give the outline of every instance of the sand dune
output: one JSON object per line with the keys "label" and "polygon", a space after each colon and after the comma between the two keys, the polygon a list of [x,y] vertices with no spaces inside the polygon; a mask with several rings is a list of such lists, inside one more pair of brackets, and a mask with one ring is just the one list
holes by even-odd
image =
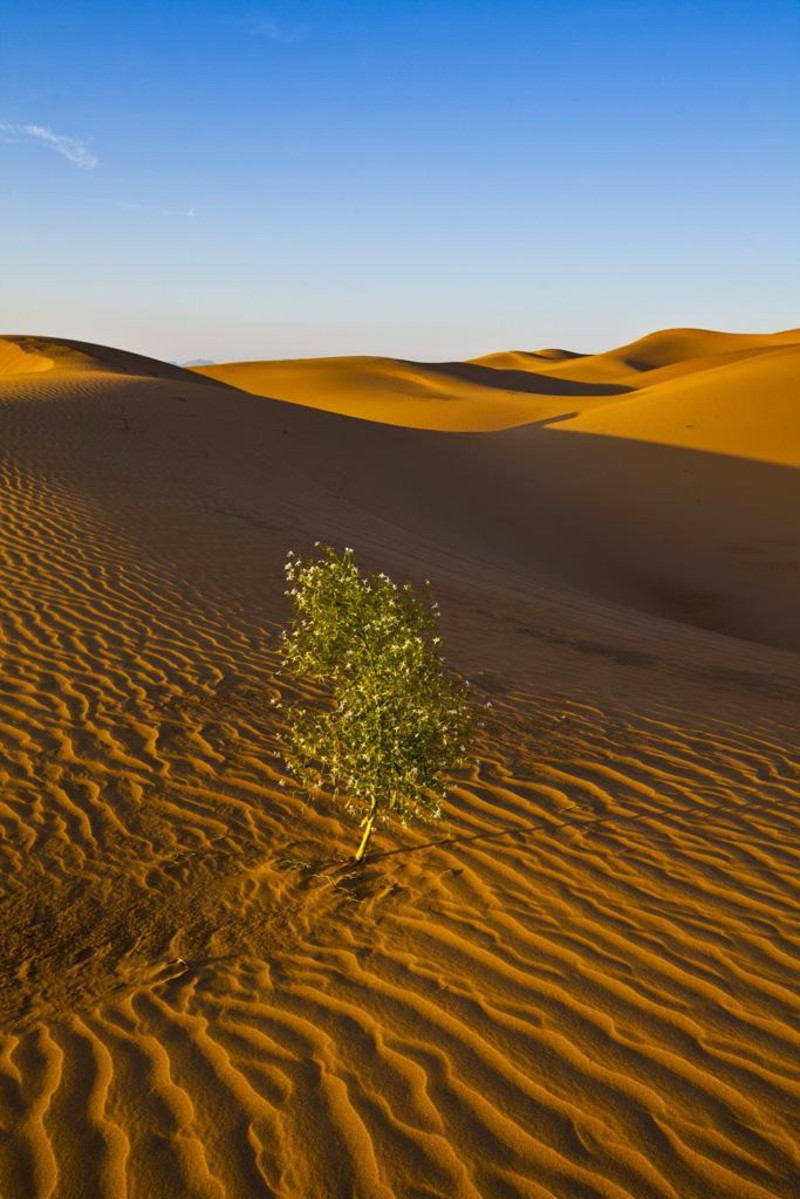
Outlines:
{"label": "sand dune", "polygon": [[536,351],[517,351],[497,352],[470,360],[477,364],[502,369],[528,369],[535,370],[543,364],[577,359],[586,356],[577,352],[556,348],[546,348]]}
{"label": "sand dune", "polygon": [[0,378],[22,374],[36,373],[41,371],[53,369],[53,359],[37,352],[32,349],[25,349],[25,339],[6,339],[0,339]]}
{"label": "sand dune", "polygon": [[[514,355],[436,368],[379,360],[267,365],[288,395],[273,401],[137,355],[43,337],[0,340],[0,648],[0,855],[0,1194],[3,1198],[349,1196],[795,1197],[800,1176],[798,660],[795,612],[798,547],[796,340],[660,334],[599,360]],[[448,657],[492,703],[472,767],[456,781],[442,825],[381,830],[364,870],[349,867],[356,831],[327,798],[305,806],[285,784],[268,698],[288,684],[276,674],[276,629],[287,617],[281,569],[287,547],[308,549],[315,538],[354,545],[365,564],[434,583],[443,611]],[[559,393],[505,388],[507,371],[571,384]]]}
{"label": "sand dune", "polygon": [[190,382],[199,381],[182,368],[128,351],[71,340],[22,335],[7,335],[0,338],[0,378],[6,377],[12,380],[15,375],[52,370],[73,374],[77,372],[90,372],[94,375],[107,374]]}
{"label": "sand dune", "polygon": [[562,354],[549,367],[539,366],[552,374],[586,382],[607,382],[630,386],[652,386],[657,380],[699,371],[735,360],[773,351],[800,344],[800,330],[791,330],[770,334],[734,334],[698,329],[672,329],[653,333],[617,349],[594,355],[581,355],[571,360]]}
{"label": "sand dune", "polygon": [[591,408],[600,398],[625,396],[628,389],[620,385],[553,378],[520,366],[514,357],[504,369],[482,363],[419,363],[388,358],[358,357],[223,364],[195,369],[198,374],[250,392],[345,415],[412,428],[456,432],[478,432],[502,429],[558,418]]}
{"label": "sand dune", "polygon": [[[800,329],[765,335],[731,334],[689,329],[661,331],[607,353],[585,356],[562,348],[492,354],[463,363],[421,363],[387,358],[361,357],[233,363],[195,368],[198,374],[256,394],[395,425],[446,431],[479,432],[505,429],[597,411],[640,390],[665,382],[800,346]],[[797,383],[793,365],[786,376]]]}
{"label": "sand dune", "polygon": [[601,412],[584,413],[564,426],[570,430],[639,440],[790,466],[800,466],[800,437],[796,436],[800,419],[800,341],[796,344],[750,354],[724,355],[722,361],[704,359],[698,370],[665,377],[664,371],[656,371],[660,380],[637,391],[633,398]]}
{"label": "sand dune", "polygon": [[[602,355],[576,356],[562,350],[495,356],[465,364],[414,364],[388,359],[334,359],[205,367],[200,373],[260,394],[408,428],[493,433],[493,438],[404,441],[395,453],[392,436],[375,445],[376,434],[347,433],[360,446],[347,466],[342,441],[333,471],[359,490],[360,501],[400,522],[407,521],[409,502],[416,505],[416,528],[447,508],[450,541],[468,519],[466,545],[480,541],[490,558],[500,543],[504,557],[538,566],[605,597],[730,634],[793,649],[800,648],[797,581],[800,568],[800,494],[796,470],[800,453],[800,332],[747,336],[698,330],[666,330]],[[445,477],[471,481],[454,492],[443,492],[441,474],[446,459]],[[397,486],[382,486],[387,471]],[[370,461],[383,463],[373,475]]]}

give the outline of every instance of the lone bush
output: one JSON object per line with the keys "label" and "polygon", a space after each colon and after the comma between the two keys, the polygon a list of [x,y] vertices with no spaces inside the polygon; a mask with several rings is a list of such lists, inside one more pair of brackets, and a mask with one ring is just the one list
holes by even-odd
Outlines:
{"label": "lone bush", "polygon": [[392,813],[404,824],[410,816],[438,819],[446,792],[445,773],[465,763],[470,722],[468,684],[447,674],[443,658],[439,656],[438,609],[429,592],[420,600],[408,583],[400,587],[385,574],[362,574],[349,547],[342,554],[325,545],[318,559],[305,561],[290,551],[285,568],[294,621],[282,634],[283,667],[291,674],[321,682],[327,694],[324,708],[296,703],[287,707],[283,750],[288,770],[308,792],[326,786],[343,799],[347,810],[360,815],[363,834],[354,860],[362,860],[376,820]]}

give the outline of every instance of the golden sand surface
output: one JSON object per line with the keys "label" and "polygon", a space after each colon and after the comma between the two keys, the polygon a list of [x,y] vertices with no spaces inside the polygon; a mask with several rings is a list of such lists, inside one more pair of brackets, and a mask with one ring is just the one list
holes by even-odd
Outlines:
{"label": "golden sand surface", "polygon": [[223,364],[194,368],[196,373],[256,394],[355,417],[404,427],[453,432],[479,432],[497,430],[557,419],[595,408],[599,403],[627,396],[632,388],[615,382],[562,379],[531,367],[485,365],[481,361],[427,364],[374,356]]}
{"label": "golden sand surface", "polygon": [[[115,350],[38,337],[0,339],[0,856],[0,1195],[5,1199],[245,1199],[420,1199],[424,1196],[793,1199],[800,1191],[799,803],[800,335],[751,338],[678,329],[602,356],[520,352],[439,367],[367,358],[185,370]],[[309,806],[294,795],[279,755],[269,698],[298,687],[277,674],[276,632],[289,616],[281,569],[288,548],[310,552],[315,539],[354,546],[363,565],[416,581],[430,577],[442,608],[447,661],[470,677],[486,709],[473,764],[457,778],[440,824],[380,827],[363,868],[350,864],[358,829],[326,796]]]}

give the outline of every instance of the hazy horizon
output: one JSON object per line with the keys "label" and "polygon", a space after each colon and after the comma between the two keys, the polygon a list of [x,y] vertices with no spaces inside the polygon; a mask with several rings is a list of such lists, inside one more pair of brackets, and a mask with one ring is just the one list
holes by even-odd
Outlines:
{"label": "hazy horizon", "polygon": [[324,5],[318,0],[265,6],[143,3],[121,16],[95,0],[75,7],[12,1],[5,8],[0,67],[0,156],[7,287],[0,308],[0,330],[89,340],[176,361],[375,354],[436,361],[552,345],[592,353],[671,325],[763,332],[796,327],[800,182],[795,145],[799,114],[800,8],[789,2],[627,3],[421,3]]}

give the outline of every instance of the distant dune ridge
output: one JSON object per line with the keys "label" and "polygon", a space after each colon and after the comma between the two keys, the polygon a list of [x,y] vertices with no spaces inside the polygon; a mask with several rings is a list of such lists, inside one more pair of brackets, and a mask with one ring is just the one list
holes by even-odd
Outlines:
{"label": "distant dune ridge", "polygon": [[[449,459],[463,457],[479,498],[477,520],[491,538],[512,536],[514,549],[603,594],[741,636],[800,649],[800,625],[796,618],[799,525],[797,475],[784,469],[800,466],[800,331],[754,336],[686,329],[662,331],[606,354],[577,356],[563,350],[494,355],[465,364],[419,364],[390,359],[354,358],[218,365],[197,373],[259,394],[374,421],[422,429],[472,433],[518,429],[517,438],[491,439],[479,447],[456,444],[442,451]],[[466,485],[457,499],[466,514],[475,499]],[[590,444],[575,440],[574,433],[595,434]],[[438,475],[433,489],[447,487],[446,475]],[[764,584],[769,572],[775,572],[776,586]]]}
{"label": "distant dune ridge", "polygon": [[[755,336],[679,328],[598,355],[551,349],[497,353],[459,364],[368,357],[179,367],[120,350],[39,335],[0,337],[0,856],[0,1197],[387,1198],[399,1196],[795,1199],[800,1177],[800,1009],[798,993],[800,826],[800,330]],[[354,546],[365,566],[433,584],[442,608],[447,658],[490,702],[472,766],[455,781],[442,825],[377,830],[374,856],[355,874],[347,861],[355,832],[327,796],[308,806],[294,795],[279,755],[268,699],[289,685],[277,672],[276,632],[288,615],[281,568],[288,548],[309,552],[315,539]]]}
{"label": "distant dune ridge", "polygon": [[[730,334],[688,329],[663,331],[604,354],[583,355],[560,349],[493,354],[464,363],[418,363],[386,358],[340,358],[218,364],[200,368],[196,372],[257,394],[406,427],[472,432],[505,429],[553,419],[606,412],[612,401],[646,396],[647,402],[625,411],[618,435],[627,437],[626,422],[634,423],[643,439],[660,441],[663,430],[658,423],[654,436],[647,436],[647,415],[655,405],[654,389],[671,382],[667,395],[678,394],[680,380],[714,371],[705,382],[707,397],[764,384],[769,388],[761,423],[772,432],[774,444],[759,446],[757,454],[748,450],[751,426],[739,431],[738,420],[731,421],[728,437],[717,445],[703,447],[730,453],[740,434],[742,455],[782,461],[787,452],[800,455],[799,439],[784,436],[787,399],[796,398],[800,330],[764,335]],[[765,356],[773,360],[770,368],[757,360]],[[770,404],[779,404],[772,420]],[[724,368],[729,372],[722,378],[715,373]]]}

